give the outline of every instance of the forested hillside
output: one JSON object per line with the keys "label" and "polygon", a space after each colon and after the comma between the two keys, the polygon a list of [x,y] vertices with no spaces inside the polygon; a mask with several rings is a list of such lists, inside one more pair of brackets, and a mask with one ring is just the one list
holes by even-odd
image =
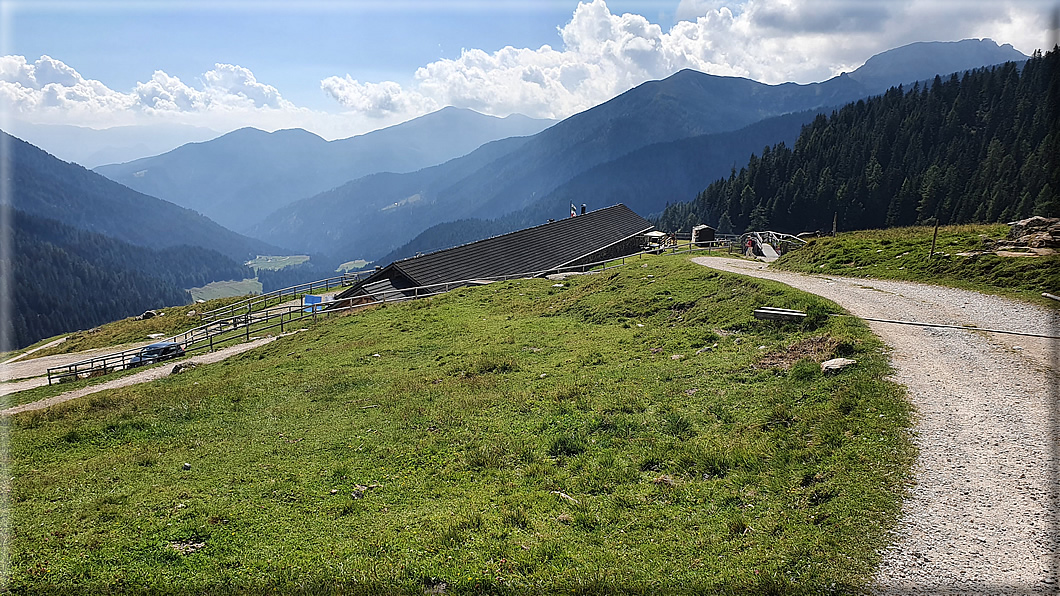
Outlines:
{"label": "forested hillside", "polygon": [[252,258],[258,254],[281,254],[281,249],[232,232],[200,214],[154,197],[142,194],[74,164],[63,162],[30,144],[0,131],[1,152],[11,175],[9,191],[0,198],[4,203],[31,215],[56,220],[66,225],[102,234],[131,244],[156,248],[184,245],[200,246],[217,251],[239,261]]}
{"label": "forested hillside", "polygon": [[6,349],[24,346],[51,335],[87,328],[140,313],[148,309],[188,303],[190,296],[184,288],[203,285],[216,280],[245,278],[252,275],[248,268],[217,252],[199,247],[179,246],[156,250],[135,246],[95,233],[77,229],[55,221],[12,210],[8,228],[2,232],[12,239],[12,262],[2,264],[12,273],[13,280],[9,329],[4,330]]}
{"label": "forested hillside", "polygon": [[1035,215],[1060,216],[1058,159],[1060,145],[1057,98],[1060,94],[1060,73],[1057,50],[1042,56],[1039,51],[1021,68],[1013,63],[974,71],[906,89],[897,86],[881,96],[851,104],[804,127],[793,149],[782,143],[769,147],[727,178],[714,181],[691,202],[668,206],[659,219],[661,229],[685,230],[700,222],[717,227],[720,232],[741,232],[750,228],[794,232],[830,229],[835,215],[840,229],[861,229],[922,224],[936,220],[943,224],[1008,221]]}

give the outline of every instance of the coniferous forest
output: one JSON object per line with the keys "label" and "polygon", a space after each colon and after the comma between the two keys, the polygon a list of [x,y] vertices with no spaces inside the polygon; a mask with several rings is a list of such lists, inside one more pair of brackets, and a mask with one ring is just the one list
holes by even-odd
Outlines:
{"label": "coniferous forest", "polygon": [[240,279],[251,275],[249,268],[215,251],[199,247],[179,246],[154,249],[132,245],[103,235],[67,226],[57,221],[35,216],[13,209],[5,230],[0,231],[12,240],[11,253],[15,258],[2,265],[10,268],[12,283],[8,328],[4,330],[4,350],[24,346],[51,335],[87,328],[159,307],[187,304],[191,297],[185,289],[221,279]]}
{"label": "coniferous forest", "polygon": [[1039,51],[1022,65],[1011,63],[942,78],[908,89],[892,88],[883,95],[850,104],[805,126],[792,149],[782,144],[764,148],[761,155],[752,155],[746,167],[712,183],[691,202],[669,205],[656,222],[662,229],[677,231],[705,222],[724,234],[767,229],[791,233],[831,229],[834,216],[840,230],[867,229],[933,223],[947,224],[1006,222],[1035,215],[1060,216],[1060,158],[1060,104],[1060,53],[1055,49],[1043,56]]}

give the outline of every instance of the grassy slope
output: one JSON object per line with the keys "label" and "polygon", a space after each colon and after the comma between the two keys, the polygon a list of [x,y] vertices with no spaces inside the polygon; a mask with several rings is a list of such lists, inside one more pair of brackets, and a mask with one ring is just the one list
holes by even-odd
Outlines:
{"label": "grassy slope", "polygon": [[[603,274],[570,279],[562,289],[545,280],[513,281],[335,318],[245,355],[149,384],[96,395],[11,419],[12,529],[10,587],[16,591],[357,591],[419,592],[446,583],[448,592],[623,589],[639,592],[711,590],[745,593],[845,590],[865,584],[894,519],[913,453],[905,432],[911,417],[900,387],[883,379],[889,371],[880,343],[854,320],[814,316],[806,328],[755,321],[750,311],[761,304],[820,312],[836,309],[826,301],[773,284],[720,274],[671,255]],[[838,354],[856,358],[859,365],[827,378],[806,358],[815,344],[825,346],[815,360]],[[199,551],[180,555],[171,544],[202,545]],[[795,361],[790,371],[766,364]]]}
{"label": "grassy slope", "polygon": [[851,232],[813,240],[808,245],[785,255],[772,265],[777,268],[803,272],[924,282],[1005,295],[1052,306],[1057,303],[1041,297],[1042,292],[1057,293],[1060,289],[1060,256],[1036,257],[1000,257],[995,255],[957,256],[963,252],[972,252],[983,248],[985,240],[1000,240],[1007,235],[1009,228],[1004,225],[966,225],[941,227],[938,234],[935,259],[929,259],[933,227],[919,227]]}
{"label": "grassy slope", "polygon": [[[198,317],[188,314],[193,311],[199,313],[218,308],[243,299],[243,296],[210,300],[203,303],[157,309],[155,311],[164,315],[144,320],[135,317],[131,317],[99,326],[91,330],[77,331],[66,335],[68,340],[56,346],[35,352],[26,358],[33,358],[56,354],[63,354],[110,346],[115,346],[151,340],[148,335],[160,333],[169,336],[189,330],[202,324]],[[53,337],[42,340],[29,348],[44,344],[57,338]]]}

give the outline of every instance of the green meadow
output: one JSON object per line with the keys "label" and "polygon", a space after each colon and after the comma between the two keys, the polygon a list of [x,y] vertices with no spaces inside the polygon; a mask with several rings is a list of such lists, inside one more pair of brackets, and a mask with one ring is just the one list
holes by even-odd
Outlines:
{"label": "green meadow", "polygon": [[[715,272],[690,263],[687,256],[663,256],[564,281],[515,280],[327,319],[251,352],[147,384],[113,390],[3,420],[10,442],[8,589],[14,593],[594,593],[849,593],[865,589],[894,525],[914,454],[908,433],[911,412],[901,387],[887,380],[889,369],[882,344],[857,320],[827,316],[837,305],[783,286]],[[757,321],[750,313],[761,305],[809,311],[804,324]],[[839,355],[857,360],[857,365],[824,377],[818,363]]]}

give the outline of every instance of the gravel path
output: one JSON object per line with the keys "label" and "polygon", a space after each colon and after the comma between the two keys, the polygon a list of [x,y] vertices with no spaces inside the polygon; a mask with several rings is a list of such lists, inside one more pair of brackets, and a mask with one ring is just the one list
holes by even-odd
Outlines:
{"label": "gravel path", "polygon": [[[172,361],[150,367],[140,372],[110,381],[63,393],[56,396],[9,408],[0,411],[0,416],[6,416],[28,411],[42,409],[94,393],[110,389],[152,381],[169,375],[176,363]],[[268,343],[289,333],[278,336],[271,336],[257,339],[179,361],[183,363],[191,363],[199,365],[217,362]]]}
{"label": "gravel path", "polygon": [[1,363],[0,365],[10,364],[26,357],[36,352],[50,348],[60,344],[66,341],[67,337],[65,336],[19,354]]}
{"label": "gravel path", "polygon": [[50,355],[24,360],[12,361],[13,359],[0,364],[0,381],[7,382],[22,379],[30,379],[47,375],[47,368],[63,366],[91,358],[115,353],[127,349],[146,346],[156,340],[149,340],[140,342],[91,349],[78,352]]}
{"label": "gravel path", "polygon": [[[919,451],[914,483],[905,501],[894,544],[886,550],[875,582],[881,594],[1060,594],[1060,501],[1060,433],[1059,344],[1057,340],[982,332],[868,322],[871,329],[891,347],[895,381],[906,386],[917,413],[913,437]],[[769,270],[762,263],[716,257],[696,257],[692,261],[717,269],[775,280],[830,299],[859,317],[903,320],[998,329],[1053,336],[1060,335],[1060,317],[1056,311],[975,292],[911,283],[798,274]]]}

